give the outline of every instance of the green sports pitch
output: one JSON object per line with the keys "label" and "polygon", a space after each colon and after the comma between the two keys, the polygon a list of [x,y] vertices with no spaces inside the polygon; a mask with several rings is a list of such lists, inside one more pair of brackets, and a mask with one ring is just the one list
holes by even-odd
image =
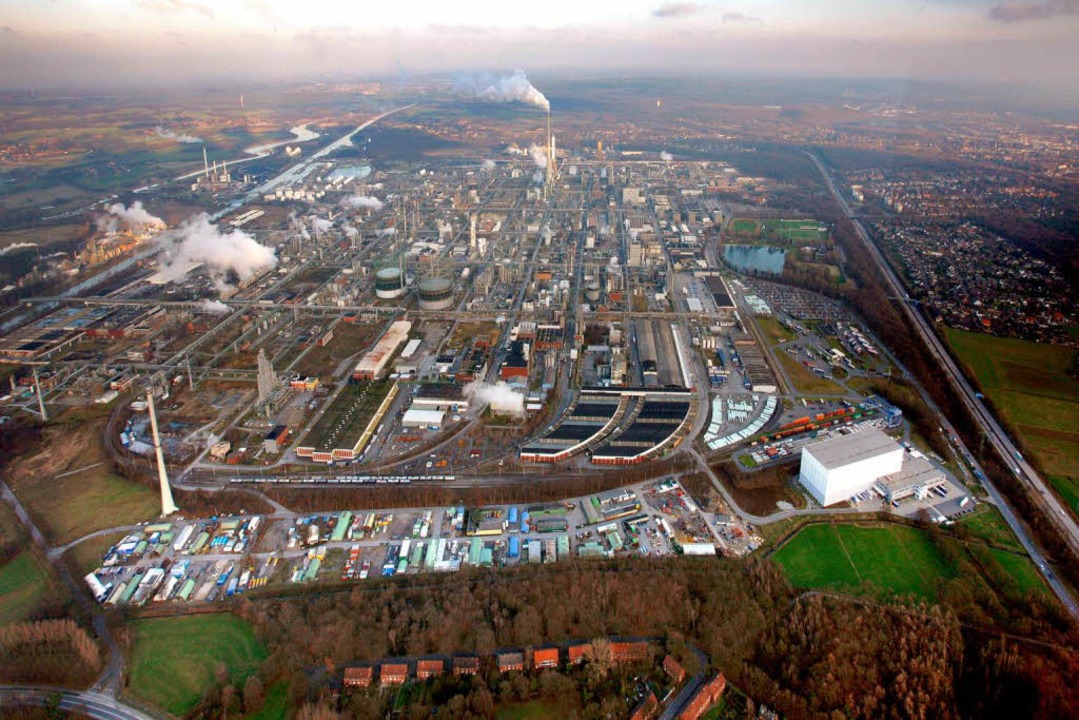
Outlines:
{"label": "green sports pitch", "polygon": [[829,230],[815,219],[764,219],[736,218],[731,221],[730,231],[733,236],[739,239],[750,239],[767,242],[785,243],[806,242],[826,242],[829,238]]}

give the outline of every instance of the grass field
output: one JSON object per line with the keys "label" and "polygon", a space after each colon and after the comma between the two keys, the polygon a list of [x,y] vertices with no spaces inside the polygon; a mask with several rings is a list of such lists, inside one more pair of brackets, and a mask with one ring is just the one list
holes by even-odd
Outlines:
{"label": "grass field", "polygon": [[982,503],[975,512],[961,518],[958,522],[975,536],[995,545],[1018,551],[1023,549],[1014,534],[1006,523],[998,510],[990,504]]}
{"label": "grass field", "polygon": [[123,538],[124,533],[93,538],[79,544],[67,551],[65,556],[73,567],[79,571],[83,576],[101,567],[101,562],[106,551]]}
{"label": "grass field", "polygon": [[776,318],[763,316],[755,319],[763,334],[774,346],[795,339],[795,334],[780,324]]}
{"label": "grass field", "polygon": [[110,473],[104,472],[71,475],[63,478],[43,478],[19,483],[16,492],[42,531],[55,544],[65,544],[92,532],[114,526],[143,521],[156,516],[160,508],[158,496],[151,490]]}
{"label": "grass field", "polygon": [[222,662],[228,669],[231,682],[241,687],[248,676],[254,673],[267,653],[248,625],[232,614],[219,614],[137,620],[130,625],[133,635],[128,686],[131,693],[175,715],[182,715],[195,706],[209,686],[213,684],[215,668]]}
{"label": "grass field", "polygon": [[947,340],[1005,422],[1019,434],[1024,444],[1048,475],[1056,477],[1053,484],[1069,504],[1079,513],[1079,425],[1079,382],[1066,374],[1075,365],[1076,349],[947,329]]}
{"label": "grass field", "polygon": [[950,576],[950,571],[940,554],[922,532],[903,526],[865,527],[850,525],[813,525],[804,529],[773,555],[794,586],[849,591],[871,587],[901,595],[914,595],[930,599],[935,598],[935,579]]}
{"label": "grass field", "polygon": [[730,233],[741,241],[750,240],[787,244],[796,243],[813,243],[826,242],[829,238],[828,229],[822,229],[820,222],[814,219],[765,219],[735,218],[730,225]]}
{"label": "grass field", "polygon": [[[847,524],[817,524],[806,526],[772,555],[794,587],[874,594],[881,592],[917,596],[931,600],[936,599],[936,580],[955,577],[955,571],[923,531],[902,525],[862,526]],[[974,543],[967,543],[962,546],[979,567],[993,566],[1001,572],[996,579],[989,573],[980,577],[981,581],[1007,594],[1018,596],[1029,592],[1049,593],[1029,557],[1022,554]]]}
{"label": "grass field", "polygon": [[800,394],[810,396],[836,394],[842,394],[846,392],[842,387],[831,381],[814,373],[800,363],[785,352],[781,351],[775,353],[780,364],[795,387],[795,391]]}
{"label": "grass field", "polygon": [[42,560],[33,551],[25,551],[0,567],[0,625],[18,622],[28,617],[31,611],[38,606],[45,594],[56,588],[49,570]]}

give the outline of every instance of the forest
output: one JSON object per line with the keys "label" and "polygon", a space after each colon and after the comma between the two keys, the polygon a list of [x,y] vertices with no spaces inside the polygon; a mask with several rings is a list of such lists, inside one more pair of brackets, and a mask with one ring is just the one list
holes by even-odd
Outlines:
{"label": "forest", "polygon": [[[271,651],[259,672],[261,687],[287,683],[290,705],[336,717],[366,717],[370,701],[333,691],[343,665],[397,656],[475,652],[613,635],[653,635],[674,642],[690,641],[708,654],[710,665],[755,700],[794,718],[858,717],[993,718],[1004,705],[988,698],[1007,698],[1007,707],[1023,711],[1008,717],[1065,718],[1079,705],[1079,691],[1069,681],[1079,666],[1075,632],[1037,608],[1024,615],[1026,606],[998,597],[993,602],[1008,604],[1003,626],[992,613],[980,611],[959,577],[948,590],[949,604],[931,606],[901,599],[878,603],[814,593],[796,594],[772,562],[682,559],[661,562],[638,559],[465,572],[297,594],[292,597],[247,595],[235,609]],[[540,676],[525,687],[511,678],[478,679],[448,717],[493,718],[492,702],[501,698],[545,697],[549,690]],[[242,693],[225,681],[208,694],[194,714],[207,718],[243,708]],[[970,601],[975,609],[954,606]]]}

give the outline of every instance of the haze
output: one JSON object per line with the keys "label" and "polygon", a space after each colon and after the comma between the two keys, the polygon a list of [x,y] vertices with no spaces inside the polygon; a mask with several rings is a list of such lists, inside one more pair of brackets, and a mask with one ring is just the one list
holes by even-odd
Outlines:
{"label": "haze", "polygon": [[1073,70],[1079,62],[1074,39],[1079,23],[1079,0],[999,2],[992,0],[840,0],[810,3],[793,0],[748,0],[729,2],[660,2],[656,1],[501,3],[490,0],[462,3],[404,1],[380,4],[312,0],[303,3],[256,0],[216,3],[193,0],[136,0],[68,1],[2,0],[0,8],[0,86],[11,89],[77,86],[87,87],[391,74],[526,66],[533,70],[617,71],[663,73],[730,73],[767,75],[1016,81],[1072,95],[1078,86]]}

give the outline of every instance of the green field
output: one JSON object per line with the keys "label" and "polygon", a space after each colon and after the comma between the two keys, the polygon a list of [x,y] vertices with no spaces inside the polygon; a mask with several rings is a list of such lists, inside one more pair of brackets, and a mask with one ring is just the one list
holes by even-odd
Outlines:
{"label": "green field", "polygon": [[[774,561],[782,568],[792,585],[798,588],[819,589],[875,595],[881,592],[917,596],[934,601],[938,581],[956,577],[956,572],[924,531],[901,525],[860,526],[851,524],[814,524],[804,528],[773,554]],[[1018,597],[1033,592],[1048,594],[1048,590],[1030,559],[1021,553],[974,543],[961,545],[973,560],[986,571],[978,580],[1007,594]]]}
{"label": "green field", "polygon": [[730,225],[730,233],[740,241],[755,240],[759,242],[784,244],[803,243],[816,243],[827,242],[829,238],[829,231],[821,226],[820,222],[814,219],[767,219],[735,218]]}
{"label": "green field", "polygon": [[990,504],[982,503],[975,512],[965,516],[958,521],[961,526],[966,528],[971,534],[994,545],[1022,552],[1022,547],[1013,533],[1006,523],[998,510]]}
{"label": "green field", "polygon": [[0,567],[0,625],[16,622],[26,619],[48,592],[55,591],[56,587],[44,562],[31,551],[24,551],[8,562]]}
{"label": "green field", "polygon": [[242,688],[245,679],[255,672],[267,653],[246,623],[229,613],[140,620],[130,624],[133,635],[128,686],[131,693],[175,715],[182,715],[194,707],[214,681],[215,668],[222,662],[228,668],[230,681]]}
{"label": "green field", "polygon": [[839,591],[849,591],[871,587],[902,595],[914,595],[930,599],[935,598],[935,582],[937,578],[950,576],[951,572],[941,555],[921,531],[903,526],[863,527],[852,525],[813,525],[804,529],[775,553],[774,559],[784,570],[793,585],[810,588],[826,588]]}
{"label": "green field", "polygon": [[1067,376],[1075,362],[1076,352],[1074,348],[1036,343],[947,329],[946,336],[949,343],[1004,421],[1019,434],[1028,451],[1049,476],[1064,499],[1079,514],[1079,381]]}
{"label": "green field", "polygon": [[495,716],[496,720],[560,720],[569,716],[576,707],[565,698],[554,700],[546,700],[542,699],[518,703],[501,705],[496,709]]}

